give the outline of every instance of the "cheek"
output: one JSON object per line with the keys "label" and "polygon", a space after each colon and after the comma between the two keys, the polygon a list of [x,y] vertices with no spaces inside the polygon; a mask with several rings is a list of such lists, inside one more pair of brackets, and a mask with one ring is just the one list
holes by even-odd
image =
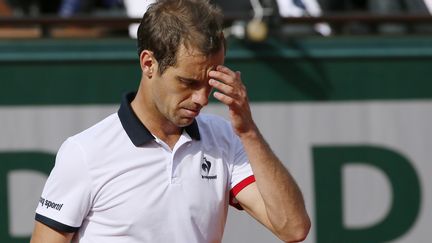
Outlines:
{"label": "cheek", "polygon": [[187,106],[190,101],[191,93],[190,91],[176,87],[159,87],[158,89],[154,90],[154,99],[156,103],[160,110],[165,112],[171,113],[176,112],[176,110],[183,106]]}
{"label": "cheek", "polygon": [[156,105],[161,104],[164,99],[165,95],[166,96],[164,92],[164,89],[162,89],[158,86],[154,86],[152,90],[152,97]]}
{"label": "cheek", "polygon": [[152,93],[153,99],[156,103],[155,105],[158,106],[161,111],[163,110],[166,112],[173,112],[179,107],[186,105],[191,101],[192,91],[189,87],[185,87],[173,79],[169,77],[170,78],[161,79],[156,81],[157,83],[153,87]]}
{"label": "cheek", "polygon": [[178,87],[173,88],[171,93],[168,95],[171,102],[178,104],[186,103],[190,100],[192,95],[192,91],[190,88],[178,86]]}

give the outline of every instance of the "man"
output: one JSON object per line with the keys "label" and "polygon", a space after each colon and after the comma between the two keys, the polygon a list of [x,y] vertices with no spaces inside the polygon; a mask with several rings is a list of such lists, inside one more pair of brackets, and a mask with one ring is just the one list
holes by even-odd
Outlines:
{"label": "man", "polygon": [[[36,212],[36,223],[31,243],[70,242],[150,242],[221,242],[229,204],[245,210],[285,242],[298,242],[306,237],[310,224],[299,189],[291,176],[265,142],[252,119],[245,88],[242,83],[240,73],[223,66],[225,49],[225,44],[222,32],[222,14],[205,0],[160,0],[149,8],[142,20],[138,32],[138,47],[142,77],[138,91],[125,96],[118,112],[83,132],[68,139],[59,150],[55,166],[48,179]],[[230,122],[212,115],[199,115],[201,109],[206,106],[212,89],[218,90],[212,95],[229,108]]]}

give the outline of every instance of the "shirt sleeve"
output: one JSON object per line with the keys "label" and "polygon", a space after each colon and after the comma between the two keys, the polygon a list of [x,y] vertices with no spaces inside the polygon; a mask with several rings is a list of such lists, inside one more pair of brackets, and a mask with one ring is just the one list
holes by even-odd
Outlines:
{"label": "shirt sleeve", "polygon": [[78,230],[89,211],[91,203],[91,181],[89,176],[88,169],[85,159],[85,154],[80,145],[70,138],[63,143],[59,150],[56,158],[55,165],[50,174],[44,188],[36,210],[36,220],[50,227],[63,232],[74,232]]}
{"label": "shirt sleeve", "polygon": [[233,142],[234,156],[233,162],[234,161],[230,185],[230,196],[229,201],[230,205],[240,210],[244,210],[243,209],[235,198],[238,193],[247,186],[255,182],[255,178],[248,159],[243,146],[240,140],[237,136],[234,136]]}

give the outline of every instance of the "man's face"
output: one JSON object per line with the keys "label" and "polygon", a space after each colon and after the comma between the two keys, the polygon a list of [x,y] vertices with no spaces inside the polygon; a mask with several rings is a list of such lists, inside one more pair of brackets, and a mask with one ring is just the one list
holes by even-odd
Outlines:
{"label": "man's face", "polygon": [[183,127],[191,124],[202,108],[208,104],[208,99],[212,88],[208,83],[209,79],[208,72],[212,70],[218,65],[222,65],[224,61],[224,52],[223,48],[217,53],[208,57],[204,56],[191,48],[187,49],[182,45],[177,54],[177,61],[175,66],[168,67],[162,75],[156,72],[151,87],[151,93],[153,104],[160,116],[178,127]]}

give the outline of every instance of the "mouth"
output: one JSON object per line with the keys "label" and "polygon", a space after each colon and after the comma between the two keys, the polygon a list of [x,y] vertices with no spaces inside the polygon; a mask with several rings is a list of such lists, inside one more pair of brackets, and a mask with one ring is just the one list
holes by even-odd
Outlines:
{"label": "mouth", "polygon": [[193,117],[193,118],[199,115],[201,109],[198,108],[198,109],[183,108],[183,110],[184,110],[187,117]]}

